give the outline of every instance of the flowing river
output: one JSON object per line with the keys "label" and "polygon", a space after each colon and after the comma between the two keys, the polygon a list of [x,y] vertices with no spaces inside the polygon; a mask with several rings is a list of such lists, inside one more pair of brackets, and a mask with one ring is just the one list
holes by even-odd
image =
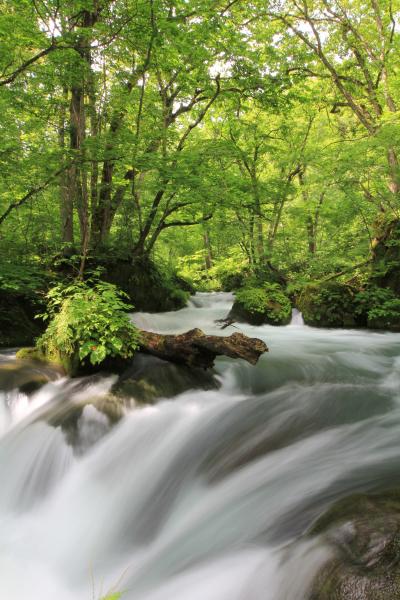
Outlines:
{"label": "flowing river", "polygon": [[35,393],[13,383],[14,354],[5,352],[0,356],[3,366],[3,388],[0,395],[0,597],[9,600],[97,600],[108,592],[122,590],[124,600],[299,600],[306,598],[311,579],[333,550],[321,538],[304,535],[311,523],[337,499],[358,491],[373,492],[400,485],[400,334],[347,330],[320,330],[303,326],[298,313],[288,327],[238,325],[221,331],[215,321],[226,316],[233,301],[230,294],[197,294],[188,308],[173,313],[133,315],[141,327],[161,332],[181,332],[198,326],[208,333],[228,334],[238,331],[263,339],[271,350],[253,367],[241,361],[218,359],[216,368],[220,389],[188,391],[152,406],[132,408],[117,425],[111,427],[106,416],[88,405],[80,416],[73,444],[61,428],[50,425],[46,417],[51,406],[77,402],[80,398],[107,395],[116,377],[106,376],[73,381],[51,374],[50,381]]}

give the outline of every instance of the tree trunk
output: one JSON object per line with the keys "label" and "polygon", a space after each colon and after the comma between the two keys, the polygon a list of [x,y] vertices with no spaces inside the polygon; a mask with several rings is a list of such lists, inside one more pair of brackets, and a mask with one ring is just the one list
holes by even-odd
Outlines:
{"label": "tree trunk", "polygon": [[204,228],[203,239],[204,243],[205,257],[205,262],[206,270],[208,271],[212,266],[212,252],[211,245],[208,228]]}
{"label": "tree trunk", "polygon": [[257,176],[256,176],[255,172],[251,174],[252,180],[253,193],[254,205],[254,216],[256,228],[256,242],[257,262],[260,264],[264,261],[264,239],[263,222],[263,218],[259,193]]}
{"label": "tree trunk", "polygon": [[240,333],[233,334],[228,337],[207,335],[197,328],[178,335],[163,335],[156,333],[141,331],[140,351],[153,355],[159,358],[192,367],[200,367],[205,369],[213,367],[216,356],[223,355],[236,359],[241,358],[254,365],[262,354],[268,351],[266,344],[257,338],[250,338]]}
{"label": "tree trunk", "polygon": [[[69,178],[69,174],[67,170],[64,170],[60,175],[60,208],[61,234],[62,250],[63,254],[68,255],[72,250],[74,242],[73,219],[73,199],[70,193]],[[60,147],[64,152],[65,148],[66,107],[63,103],[60,114],[59,131],[59,143]],[[68,96],[68,90],[64,88],[64,100],[66,100]]]}

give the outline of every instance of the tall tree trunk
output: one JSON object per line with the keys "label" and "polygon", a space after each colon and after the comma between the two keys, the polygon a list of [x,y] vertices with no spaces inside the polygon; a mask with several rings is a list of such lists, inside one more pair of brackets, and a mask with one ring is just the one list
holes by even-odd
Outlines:
{"label": "tall tree trunk", "polygon": [[203,238],[205,254],[205,265],[207,272],[212,266],[212,261],[213,261],[211,244],[210,239],[209,232],[207,227],[205,227],[204,230],[203,234]]}
{"label": "tall tree trunk", "polygon": [[[96,96],[95,79],[93,71],[91,69],[89,76],[88,90],[90,127],[90,135],[92,140],[96,140],[99,133],[100,125],[99,121],[100,121],[96,106]],[[99,172],[97,160],[94,160],[91,165],[90,180],[90,212],[92,216],[95,213],[98,201],[98,182]]]}
{"label": "tall tree trunk", "polygon": [[249,250],[251,258],[252,265],[255,266],[256,262],[255,239],[254,231],[255,225],[255,218],[254,211],[250,209],[249,228]]}
{"label": "tall tree trunk", "polygon": [[84,99],[83,82],[82,85],[75,85],[71,91],[70,114],[70,146],[74,156],[74,162],[69,171],[70,195],[78,213],[81,236],[81,249],[85,246],[88,234],[88,200],[87,177],[82,168],[83,159],[82,152],[82,146],[85,136],[85,116]]}
{"label": "tall tree trunk", "polygon": [[256,229],[256,234],[255,247],[257,258],[257,262],[261,264],[264,259],[264,241],[263,218],[261,206],[257,176],[255,170],[255,163],[254,167],[250,169],[251,180],[254,205],[254,221]]}
{"label": "tall tree trunk", "polygon": [[[74,241],[73,218],[73,196],[72,198],[69,182],[69,174],[67,170],[64,170],[60,175],[60,209],[61,235],[62,251],[64,255],[70,254],[73,250]],[[59,132],[59,143],[60,147],[64,152],[66,145],[65,135],[66,125],[66,107],[63,101],[60,113]],[[64,87],[63,94],[63,98],[65,102],[68,97],[68,90]]]}
{"label": "tall tree trunk", "polygon": [[[112,115],[108,133],[108,140],[105,147],[105,157],[103,165],[99,190],[96,196],[97,201],[92,213],[91,234],[91,241],[93,248],[97,248],[103,245],[107,240],[115,214],[123,198],[127,186],[120,186],[113,194],[113,182],[115,163],[113,155],[116,143],[116,138],[123,124],[127,109],[124,105]],[[129,82],[127,83],[125,91],[128,97],[139,77],[139,71],[134,71]]]}
{"label": "tall tree trunk", "polygon": [[[78,214],[80,229],[80,238],[81,256],[80,275],[83,275],[90,239],[89,212],[89,196],[94,202],[94,194],[96,171],[91,173],[91,192],[89,193],[88,173],[85,167],[85,153],[84,142],[86,138],[86,121],[85,94],[89,94],[92,111],[95,105],[95,97],[90,45],[90,37],[87,32],[98,20],[100,10],[95,3],[97,13],[84,10],[80,13],[79,25],[74,25],[78,33],[75,41],[74,48],[80,57],[80,62],[71,87],[71,93],[69,117],[70,137],[70,147],[73,158],[73,163],[68,172],[68,185],[71,204],[76,208]],[[94,121],[91,120],[91,130],[94,134]],[[81,27],[82,31],[78,32]]]}

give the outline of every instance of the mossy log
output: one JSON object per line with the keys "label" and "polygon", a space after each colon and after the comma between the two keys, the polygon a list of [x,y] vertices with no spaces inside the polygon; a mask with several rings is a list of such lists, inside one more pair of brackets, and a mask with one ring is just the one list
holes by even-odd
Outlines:
{"label": "mossy log", "polygon": [[250,338],[240,333],[234,333],[228,337],[207,335],[201,330],[196,328],[185,333],[176,335],[164,335],[156,333],[141,331],[142,338],[140,347],[141,351],[178,364],[182,364],[193,367],[210,368],[214,365],[216,356],[223,355],[234,359],[241,358],[254,365],[262,354],[268,351],[266,344],[261,340],[256,338]]}

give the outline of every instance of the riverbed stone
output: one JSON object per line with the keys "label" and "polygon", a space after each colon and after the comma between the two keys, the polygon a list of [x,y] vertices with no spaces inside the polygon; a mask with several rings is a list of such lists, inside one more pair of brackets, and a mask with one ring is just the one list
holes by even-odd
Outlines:
{"label": "riverbed stone", "polygon": [[334,557],[325,564],[315,579],[308,600],[394,600],[400,597],[400,490],[394,490],[377,495],[357,494],[336,502],[312,527],[311,534],[320,534],[334,550]]}

